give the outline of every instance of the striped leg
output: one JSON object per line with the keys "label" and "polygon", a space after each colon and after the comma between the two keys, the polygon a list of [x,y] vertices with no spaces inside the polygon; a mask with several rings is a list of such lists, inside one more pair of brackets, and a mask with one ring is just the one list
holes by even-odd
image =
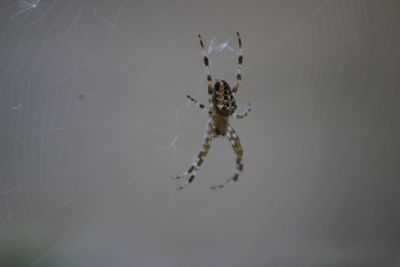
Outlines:
{"label": "striped leg", "polygon": [[207,74],[208,93],[208,98],[209,102],[210,110],[213,111],[212,98],[213,90],[212,79],[209,64],[209,60],[205,50],[203,41],[201,36],[200,34],[198,35],[202,51],[203,55],[204,63],[206,68]]}
{"label": "striped leg", "polygon": [[247,107],[243,113],[235,113],[231,115],[232,118],[239,119],[245,118],[252,109],[252,107],[250,103],[249,103]]}
{"label": "striped leg", "polygon": [[192,97],[188,95],[185,95],[192,101],[200,108],[207,111],[210,115],[212,115],[211,111],[208,111],[210,110],[203,105],[204,104],[198,103],[198,101]]}
{"label": "striped leg", "polygon": [[208,153],[210,147],[210,143],[212,139],[210,133],[209,127],[207,127],[207,129],[203,139],[202,147],[198,154],[196,159],[193,161],[191,165],[187,171],[175,177],[172,177],[172,179],[177,179],[190,175],[190,176],[186,182],[177,188],[177,190],[180,190],[184,188],[190,183],[193,181],[196,176],[197,173],[199,168],[204,161],[204,160]]}
{"label": "striped leg", "polygon": [[231,178],[227,179],[225,183],[219,184],[221,185],[212,186],[211,189],[221,189],[230,184],[237,181],[239,177],[239,174],[242,172],[243,168],[243,151],[240,140],[234,129],[229,125],[227,129],[227,137],[230,142],[235,153],[237,157],[236,162],[236,170],[234,174]]}
{"label": "striped leg", "polygon": [[237,32],[237,35],[239,47],[238,67],[237,74],[236,79],[237,77],[237,81],[236,83],[232,89],[232,93],[233,91],[234,95],[237,91],[239,87],[241,80],[241,70],[243,62],[242,49],[242,41],[239,32]]}

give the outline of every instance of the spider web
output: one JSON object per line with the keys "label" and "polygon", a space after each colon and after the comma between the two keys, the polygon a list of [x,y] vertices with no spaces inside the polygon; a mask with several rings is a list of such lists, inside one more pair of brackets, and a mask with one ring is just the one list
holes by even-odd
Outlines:
{"label": "spider web", "polygon": [[[396,1],[324,1],[244,3],[146,0],[100,0],[37,0],[15,1],[2,1],[0,12],[0,156],[0,266],[251,266],[320,266],[324,264],[338,264],[394,266],[398,261],[398,243],[396,226],[400,221],[394,214],[399,207],[395,193],[400,141],[399,125],[397,121],[399,93],[395,90],[398,83],[399,7]],[[194,183],[182,192],[173,190],[181,183],[167,179],[185,170],[197,152],[208,116],[186,100],[187,93],[207,105],[206,83],[197,33],[202,34],[208,50],[213,78],[222,78],[233,84],[236,74],[238,50],[235,32],[242,32],[244,51],[243,84],[238,93],[239,112],[251,101],[255,109],[246,120],[232,122],[240,136],[246,153],[245,171],[238,184],[216,194],[207,188],[228,178],[234,172],[234,156],[228,142],[221,139],[213,141],[211,150]]]}

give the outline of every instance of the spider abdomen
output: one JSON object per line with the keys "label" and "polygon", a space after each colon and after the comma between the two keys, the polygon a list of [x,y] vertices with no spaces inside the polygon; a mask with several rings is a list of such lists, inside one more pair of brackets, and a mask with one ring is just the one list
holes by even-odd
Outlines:
{"label": "spider abdomen", "polygon": [[217,80],[214,86],[213,97],[213,102],[216,112],[221,115],[227,117],[233,114],[235,111],[237,107],[232,91],[229,86],[227,82],[223,80]]}

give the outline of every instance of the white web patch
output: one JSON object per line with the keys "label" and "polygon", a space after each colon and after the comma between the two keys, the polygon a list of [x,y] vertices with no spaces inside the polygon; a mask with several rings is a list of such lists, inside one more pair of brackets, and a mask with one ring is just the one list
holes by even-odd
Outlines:
{"label": "white web patch", "polygon": [[214,38],[211,38],[207,51],[208,51],[208,54],[216,53],[220,53],[226,49],[227,50],[231,52],[234,52],[234,48],[233,48],[229,45],[229,41],[227,41],[220,43],[217,42],[217,38],[216,37],[212,37]]}

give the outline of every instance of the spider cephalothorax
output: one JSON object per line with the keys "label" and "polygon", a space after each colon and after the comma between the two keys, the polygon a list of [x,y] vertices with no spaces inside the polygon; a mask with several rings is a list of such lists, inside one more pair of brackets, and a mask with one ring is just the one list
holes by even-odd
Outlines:
{"label": "spider cephalothorax", "polygon": [[212,79],[209,67],[209,60],[205,50],[203,42],[199,34],[200,45],[203,52],[203,61],[205,65],[207,73],[207,83],[209,107],[199,103],[195,99],[188,95],[186,96],[202,109],[207,111],[210,117],[202,143],[202,147],[199,152],[196,159],[192,163],[188,170],[179,175],[171,178],[177,179],[188,176],[187,181],[182,185],[178,187],[178,190],[182,189],[194,180],[200,167],[208,153],[212,139],[218,137],[226,137],[232,146],[233,150],[236,155],[236,170],[233,176],[224,183],[210,187],[214,189],[222,188],[229,184],[237,181],[239,176],[243,169],[243,151],[239,137],[234,129],[229,122],[229,118],[233,118],[240,119],[246,117],[251,110],[250,103],[244,113],[234,113],[237,107],[234,97],[239,87],[241,80],[241,68],[243,60],[242,51],[242,43],[239,33],[237,33],[239,46],[238,69],[236,77],[237,80],[232,89],[225,80],[216,80],[214,87],[212,84]]}
{"label": "spider cephalothorax", "polygon": [[217,80],[214,86],[213,95],[213,104],[217,113],[223,116],[228,116],[232,115],[235,111],[237,107],[232,91],[230,88],[228,83],[224,80]]}

